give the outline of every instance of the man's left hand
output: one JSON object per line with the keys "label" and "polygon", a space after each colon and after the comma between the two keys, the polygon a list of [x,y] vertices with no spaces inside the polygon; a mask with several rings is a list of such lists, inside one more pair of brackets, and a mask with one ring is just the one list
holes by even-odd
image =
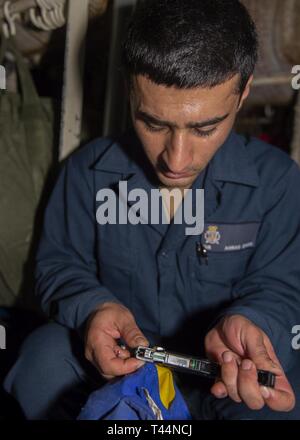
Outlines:
{"label": "man's left hand", "polygon": [[[209,358],[221,364],[221,378],[212,386],[211,391],[214,396],[218,398],[224,398],[228,396],[234,401],[239,403],[244,402],[250,409],[257,410],[263,408],[265,404],[274,411],[280,411],[287,412],[292,410],[295,405],[295,397],[292,389],[276,355],[269,338],[263,331],[250,321],[241,315],[234,315],[223,318],[207,335],[205,341],[206,352]],[[270,371],[276,375],[276,382],[275,389],[272,389],[260,386],[257,380],[257,370],[260,369]]]}

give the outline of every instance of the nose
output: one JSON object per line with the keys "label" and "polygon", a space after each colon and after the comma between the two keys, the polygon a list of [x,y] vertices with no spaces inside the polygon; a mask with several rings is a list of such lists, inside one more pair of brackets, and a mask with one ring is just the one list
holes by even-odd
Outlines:
{"label": "nose", "polygon": [[192,149],[187,137],[187,135],[183,132],[177,132],[175,131],[169,135],[165,145],[165,150],[163,156],[163,158],[168,168],[172,173],[177,174],[182,174],[189,170],[193,160]]}

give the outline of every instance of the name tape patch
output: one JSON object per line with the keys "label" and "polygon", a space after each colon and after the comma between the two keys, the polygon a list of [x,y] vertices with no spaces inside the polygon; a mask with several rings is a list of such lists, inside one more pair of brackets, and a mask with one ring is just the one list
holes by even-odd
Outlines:
{"label": "name tape patch", "polygon": [[254,248],[256,244],[256,240],[260,225],[257,221],[252,223],[234,224],[205,224],[205,228],[203,233],[202,240],[204,247],[208,250],[216,252],[231,252],[243,250],[250,248]]}

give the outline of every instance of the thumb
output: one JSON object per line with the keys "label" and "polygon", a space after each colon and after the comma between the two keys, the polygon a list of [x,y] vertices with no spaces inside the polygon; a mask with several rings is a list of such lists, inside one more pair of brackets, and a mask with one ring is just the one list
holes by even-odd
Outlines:
{"label": "thumb", "polygon": [[273,411],[291,411],[295,405],[295,396],[292,388],[282,368],[271,343],[268,337],[261,335],[261,337],[253,338],[249,338],[247,345],[247,351],[258,369],[268,370],[269,371],[276,375],[276,384],[275,389],[267,390],[263,391],[268,393],[263,396],[266,403]]}
{"label": "thumb", "polygon": [[253,361],[258,369],[268,370],[275,374],[279,374],[282,373],[282,369],[273,349],[271,344],[264,338],[262,333],[258,332],[254,337],[247,338],[247,352],[249,356]]}
{"label": "thumb", "polygon": [[127,346],[131,348],[135,348],[140,345],[141,346],[149,346],[149,343],[147,339],[143,334],[136,324],[136,323],[133,318],[132,320],[127,321],[120,330],[121,337]]}

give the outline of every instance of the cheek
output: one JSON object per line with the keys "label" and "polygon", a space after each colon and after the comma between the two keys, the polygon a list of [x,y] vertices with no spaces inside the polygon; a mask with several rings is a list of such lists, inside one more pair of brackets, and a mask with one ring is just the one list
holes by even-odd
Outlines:
{"label": "cheek", "polygon": [[201,141],[201,145],[196,146],[194,149],[194,154],[196,164],[201,164],[202,167],[205,163],[205,167],[216,153],[219,150],[226,140],[232,128],[232,125],[228,125],[227,127],[220,130],[214,135],[210,138],[205,139]]}
{"label": "cheek", "polygon": [[151,139],[147,138],[149,139],[144,139],[144,141],[142,141],[143,147],[146,154],[152,163],[156,163],[157,160],[163,150],[158,142],[153,142],[153,139]]}
{"label": "cheek", "polygon": [[146,154],[151,161],[152,162],[156,161],[157,157],[160,155],[163,150],[163,141],[159,135],[157,134],[151,133],[146,130],[141,128],[137,123],[135,127],[136,132]]}

